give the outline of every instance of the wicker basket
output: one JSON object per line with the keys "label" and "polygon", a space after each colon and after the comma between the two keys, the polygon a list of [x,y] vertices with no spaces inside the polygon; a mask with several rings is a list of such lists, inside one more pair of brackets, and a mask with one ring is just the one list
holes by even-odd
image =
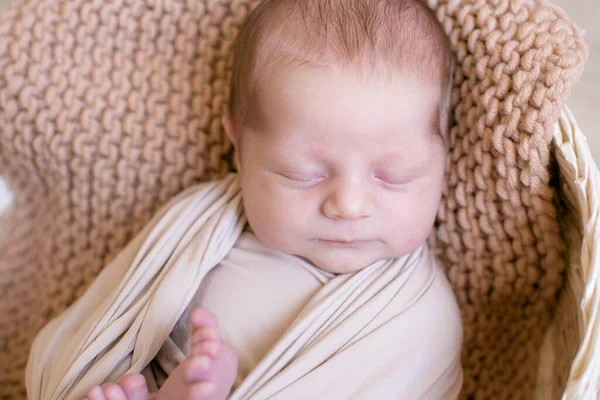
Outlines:
{"label": "wicker basket", "polygon": [[600,283],[600,264],[597,259],[599,254],[600,232],[598,221],[600,194],[600,173],[592,158],[586,139],[568,108],[564,107],[561,117],[556,126],[554,137],[554,144],[556,160],[558,166],[565,212],[562,216],[562,226],[568,245],[569,266],[564,287],[561,292],[554,319],[546,333],[541,352],[535,398],[541,400],[555,399],[590,400],[599,398],[600,377],[600,326],[598,321],[600,308],[600,297],[596,286]]}

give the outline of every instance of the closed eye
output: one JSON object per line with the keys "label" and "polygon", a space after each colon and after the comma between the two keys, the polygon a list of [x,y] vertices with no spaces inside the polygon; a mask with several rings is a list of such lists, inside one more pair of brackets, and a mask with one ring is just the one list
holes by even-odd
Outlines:
{"label": "closed eye", "polygon": [[280,175],[284,176],[286,178],[291,180],[304,182],[308,182],[312,180],[319,178],[317,177],[307,177],[295,176],[281,173]]}
{"label": "closed eye", "polygon": [[415,177],[398,178],[394,178],[387,176],[375,176],[374,178],[377,183],[394,188],[401,188],[405,186],[415,179],[413,178]]}
{"label": "closed eye", "polygon": [[316,175],[310,176],[304,175],[300,175],[288,173],[284,173],[278,172],[278,174],[286,179],[295,183],[296,184],[300,184],[304,186],[309,185],[314,185],[321,182],[325,177],[322,175]]}

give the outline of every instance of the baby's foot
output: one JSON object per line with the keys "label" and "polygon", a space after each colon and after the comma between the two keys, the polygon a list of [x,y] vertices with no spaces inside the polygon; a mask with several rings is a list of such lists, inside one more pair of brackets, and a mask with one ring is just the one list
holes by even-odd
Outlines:
{"label": "baby's foot", "polygon": [[145,379],[141,374],[132,374],[121,377],[116,383],[110,383],[99,386],[95,386],[90,389],[86,395],[86,400],[148,400],[149,395]]}
{"label": "baby's foot", "polygon": [[217,318],[207,310],[199,308],[191,313],[192,334],[191,339],[191,350],[186,360],[175,369],[156,395],[156,400],[170,400],[174,399],[191,400],[223,400],[227,398],[233,384],[237,370],[237,358],[232,347],[223,340],[219,331]]}
{"label": "baby's foot", "polygon": [[[232,347],[221,338],[216,317],[206,309],[197,309],[192,312],[191,317],[192,334],[191,339],[191,350],[186,360],[173,371],[154,398],[158,400],[224,400],[229,393],[237,372],[237,358]],[[121,378],[115,383],[110,383],[91,388],[86,395],[86,400],[146,400],[150,398],[145,379],[142,374],[130,374]]]}

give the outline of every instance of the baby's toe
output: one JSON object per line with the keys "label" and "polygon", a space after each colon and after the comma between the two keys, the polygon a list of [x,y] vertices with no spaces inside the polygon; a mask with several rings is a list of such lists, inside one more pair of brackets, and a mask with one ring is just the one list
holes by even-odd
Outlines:
{"label": "baby's toe", "polygon": [[86,393],[86,397],[85,400],[106,400],[106,398],[102,389],[100,386],[94,386]]}
{"label": "baby's toe", "polygon": [[219,340],[204,340],[196,338],[196,342],[192,342],[192,347],[189,355],[207,355],[214,359],[217,355],[222,346],[222,342]]}
{"label": "baby's toe", "polygon": [[194,399],[205,399],[210,398],[217,392],[217,388],[216,384],[210,381],[199,382],[191,385],[187,388],[189,398]]}
{"label": "baby's toe", "polygon": [[183,378],[185,383],[189,385],[204,380],[208,378],[212,370],[212,366],[213,362],[208,356],[197,356],[191,357],[184,361],[183,372]]}
{"label": "baby's toe", "polygon": [[104,393],[106,400],[127,400],[127,398],[122,388],[117,384],[110,383],[108,384],[102,385],[102,389]]}
{"label": "baby's toe", "polygon": [[192,346],[196,345],[204,341],[218,341],[222,340],[222,338],[219,329],[214,327],[207,327],[203,328],[195,329],[192,332],[191,342]]}
{"label": "baby's toe", "polygon": [[197,308],[192,311],[190,317],[193,327],[199,329],[199,328],[212,327],[218,328],[218,321],[215,315],[208,310],[204,308]]}
{"label": "baby's toe", "polygon": [[149,396],[147,385],[144,376],[140,374],[130,374],[124,376],[119,379],[117,383],[122,389],[127,399],[128,400],[148,400]]}

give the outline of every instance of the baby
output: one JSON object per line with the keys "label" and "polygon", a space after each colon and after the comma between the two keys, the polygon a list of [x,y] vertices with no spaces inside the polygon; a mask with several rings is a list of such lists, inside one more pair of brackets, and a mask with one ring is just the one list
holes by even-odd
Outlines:
{"label": "baby", "polygon": [[[142,374],[126,375],[116,382],[90,388],[87,400],[123,399],[224,399],[241,382],[280,337],[322,283],[302,267],[304,262],[319,268],[325,277],[356,272],[378,261],[402,257],[423,246],[432,229],[442,193],[446,156],[446,147],[453,57],[447,37],[431,12],[417,0],[265,0],[251,13],[236,39],[229,114],[222,119],[225,130],[235,147],[235,156],[249,228],[242,236],[235,251],[208,275],[190,307],[176,327],[171,337],[187,354],[154,394]],[[450,338],[423,345],[434,354],[449,354],[451,359],[460,359],[462,333],[457,304],[443,275],[439,274],[414,306],[420,315],[431,313],[436,317],[415,319],[421,326],[404,326],[399,331],[414,329],[437,333],[436,338]],[[441,395],[426,391],[425,398],[455,398],[461,384],[461,373],[456,373]],[[228,291],[238,291],[257,302],[242,305],[228,301]],[[261,285],[255,274],[262,269],[272,269],[270,281]],[[296,258],[297,265],[280,267],[275,260],[286,255]],[[404,349],[402,357],[418,359],[421,348]],[[397,385],[413,385],[406,376],[396,376]],[[240,251],[249,257],[251,265],[238,262]],[[243,278],[233,278],[232,269],[244,271]],[[368,364],[356,373],[365,375],[373,365]]]}

